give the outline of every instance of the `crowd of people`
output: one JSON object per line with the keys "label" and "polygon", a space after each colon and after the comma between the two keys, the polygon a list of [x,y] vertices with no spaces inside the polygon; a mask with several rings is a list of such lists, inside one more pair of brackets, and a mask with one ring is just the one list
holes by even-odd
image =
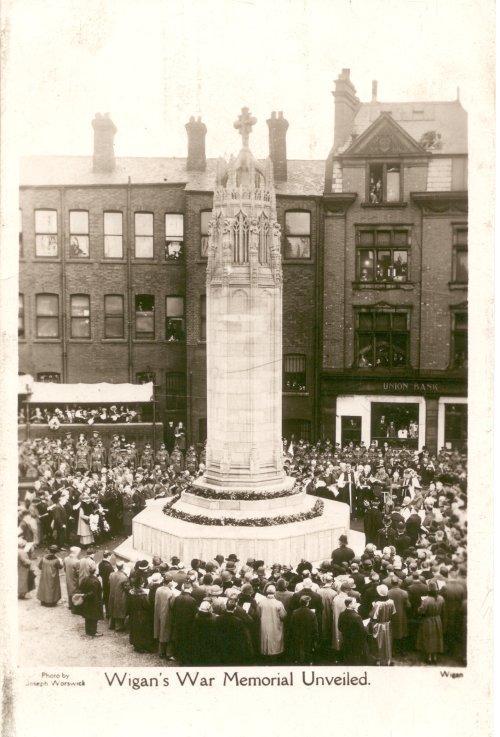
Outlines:
{"label": "crowd of people", "polygon": [[[21,444],[21,469],[37,468],[38,476],[19,507],[19,597],[35,589],[34,572],[39,573],[37,593],[42,604],[56,604],[61,598],[59,571],[64,568],[70,609],[84,617],[88,636],[97,636],[97,622],[106,616],[111,629],[128,629],[131,644],[136,650],[154,652],[183,664],[242,664],[255,662],[389,664],[408,653],[418,653],[423,662],[435,662],[444,652],[458,663],[466,662],[466,548],[467,458],[459,452],[443,450],[436,454],[386,446],[336,446],[329,442],[284,441],[285,469],[311,494],[346,502],[351,508],[352,526],[365,529],[366,547],[362,555],[356,556],[342,537],[330,560],[302,562],[249,560],[242,562],[233,554],[210,561],[191,560],[189,566],[176,559],[137,562],[130,570],[108,550],[97,565],[93,546],[130,532],[132,518],[152,497],[168,497],[183,491],[205,468],[204,449],[168,450],[163,444],[155,453],[147,442],[141,450],[117,435],[106,450],[97,430],[90,439],[37,439]],[[33,558],[37,546],[50,547],[36,567]],[[70,546],[70,552],[62,560],[61,551]]]}
{"label": "crowd of people", "polygon": [[28,411],[30,423],[35,424],[48,424],[50,429],[57,429],[64,424],[81,424],[92,425],[101,423],[133,423],[142,421],[140,406],[130,407],[122,405],[78,407],[71,405],[66,405],[63,409],[56,407],[42,407],[38,406],[33,409],[20,407],[18,414],[18,422],[22,424],[26,423]]}

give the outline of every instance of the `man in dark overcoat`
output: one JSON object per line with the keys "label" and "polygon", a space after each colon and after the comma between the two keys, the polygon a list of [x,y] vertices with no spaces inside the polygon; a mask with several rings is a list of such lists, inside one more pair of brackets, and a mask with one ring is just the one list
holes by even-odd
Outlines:
{"label": "man in dark overcoat", "polygon": [[314,611],[310,608],[311,599],[309,595],[304,595],[302,590],[299,602],[299,607],[290,614],[289,633],[290,652],[293,662],[297,664],[312,664],[319,639],[319,631],[317,618]]}
{"label": "man in dark overcoat", "polygon": [[183,583],[180,595],[176,597],[172,605],[172,637],[174,656],[183,666],[192,663],[192,649],[193,645],[192,638],[193,623],[198,608],[195,599],[191,596],[192,588],[189,583]]}
{"label": "man in dark overcoat", "polygon": [[354,599],[348,598],[345,601],[345,610],[340,613],[338,623],[339,630],[342,635],[342,655],[344,663],[350,665],[367,665],[370,659],[367,641],[367,633],[361,617],[357,611],[357,605]]}
{"label": "man in dark overcoat", "polygon": [[85,621],[85,635],[93,637],[100,637],[103,633],[97,633],[97,622],[103,618],[102,593],[102,588],[101,583],[96,575],[97,569],[95,565],[89,567],[88,576],[84,578],[80,585],[80,592],[84,597],[80,612]]}
{"label": "man in dark overcoat", "polygon": [[114,569],[110,561],[111,552],[107,550],[103,552],[103,557],[98,566],[98,570],[102,583],[102,587],[104,610],[106,618],[108,617],[108,608],[110,588],[109,578]]}

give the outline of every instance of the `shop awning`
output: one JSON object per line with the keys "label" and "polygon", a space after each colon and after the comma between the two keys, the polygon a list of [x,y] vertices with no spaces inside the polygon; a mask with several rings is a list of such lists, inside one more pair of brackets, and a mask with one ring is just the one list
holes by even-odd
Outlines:
{"label": "shop awning", "polygon": [[119,384],[110,383],[78,384],[65,384],[42,382],[32,382],[32,395],[28,400],[33,404],[106,404],[145,403],[153,401],[153,382],[138,385],[129,383]]}

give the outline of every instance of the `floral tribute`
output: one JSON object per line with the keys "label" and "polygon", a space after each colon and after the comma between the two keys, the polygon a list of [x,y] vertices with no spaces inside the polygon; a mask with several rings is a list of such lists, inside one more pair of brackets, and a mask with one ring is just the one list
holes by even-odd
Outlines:
{"label": "floral tribute", "polygon": [[[292,496],[298,494],[302,491],[301,485],[297,484],[291,489],[285,489],[270,491],[257,491],[253,490],[235,491],[217,491],[217,500],[243,501],[264,500]],[[214,499],[214,492],[210,489],[206,489],[194,486],[189,486],[185,491],[196,496],[208,499]]]}
{"label": "floral tribute", "polygon": [[312,508],[305,512],[298,513],[273,517],[263,517],[239,519],[225,516],[216,518],[192,514],[179,510],[173,509],[173,504],[178,500],[180,495],[175,496],[164,506],[163,511],[166,515],[184,521],[202,525],[213,526],[227,526],[262,527],[287,524],[304,521],[318,517],[323,514],[324,504],[322,500],[317,500]]}

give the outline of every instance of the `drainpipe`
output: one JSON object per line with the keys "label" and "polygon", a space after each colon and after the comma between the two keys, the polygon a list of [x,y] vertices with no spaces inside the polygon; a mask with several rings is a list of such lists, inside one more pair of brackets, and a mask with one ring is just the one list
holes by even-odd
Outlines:
{"label": "drainpipe", "polygon": [[65,209],[65,192],[62,186],[59,191],[60,197],[61,227],[61,324],[62,330],[61,334],[62,342],[62,383],[68,383],[68,365],[67,342],[67,322],[66,318],[67,308],[66,279],[66,254]]}
{"label": "drainpipe", "polygon": [[132,341],[133,319],[132,292],[131,275],[131,259],[132,239],[131,235],[132,231],[131,196],[131,179],[129,175],[127,185],[127,210],[126,217],[127,227],[126,234],[127,270],[127,291],[128,313],[128,373],[129,383],[133,383],[133,357],[132,353],[133,347]]}

